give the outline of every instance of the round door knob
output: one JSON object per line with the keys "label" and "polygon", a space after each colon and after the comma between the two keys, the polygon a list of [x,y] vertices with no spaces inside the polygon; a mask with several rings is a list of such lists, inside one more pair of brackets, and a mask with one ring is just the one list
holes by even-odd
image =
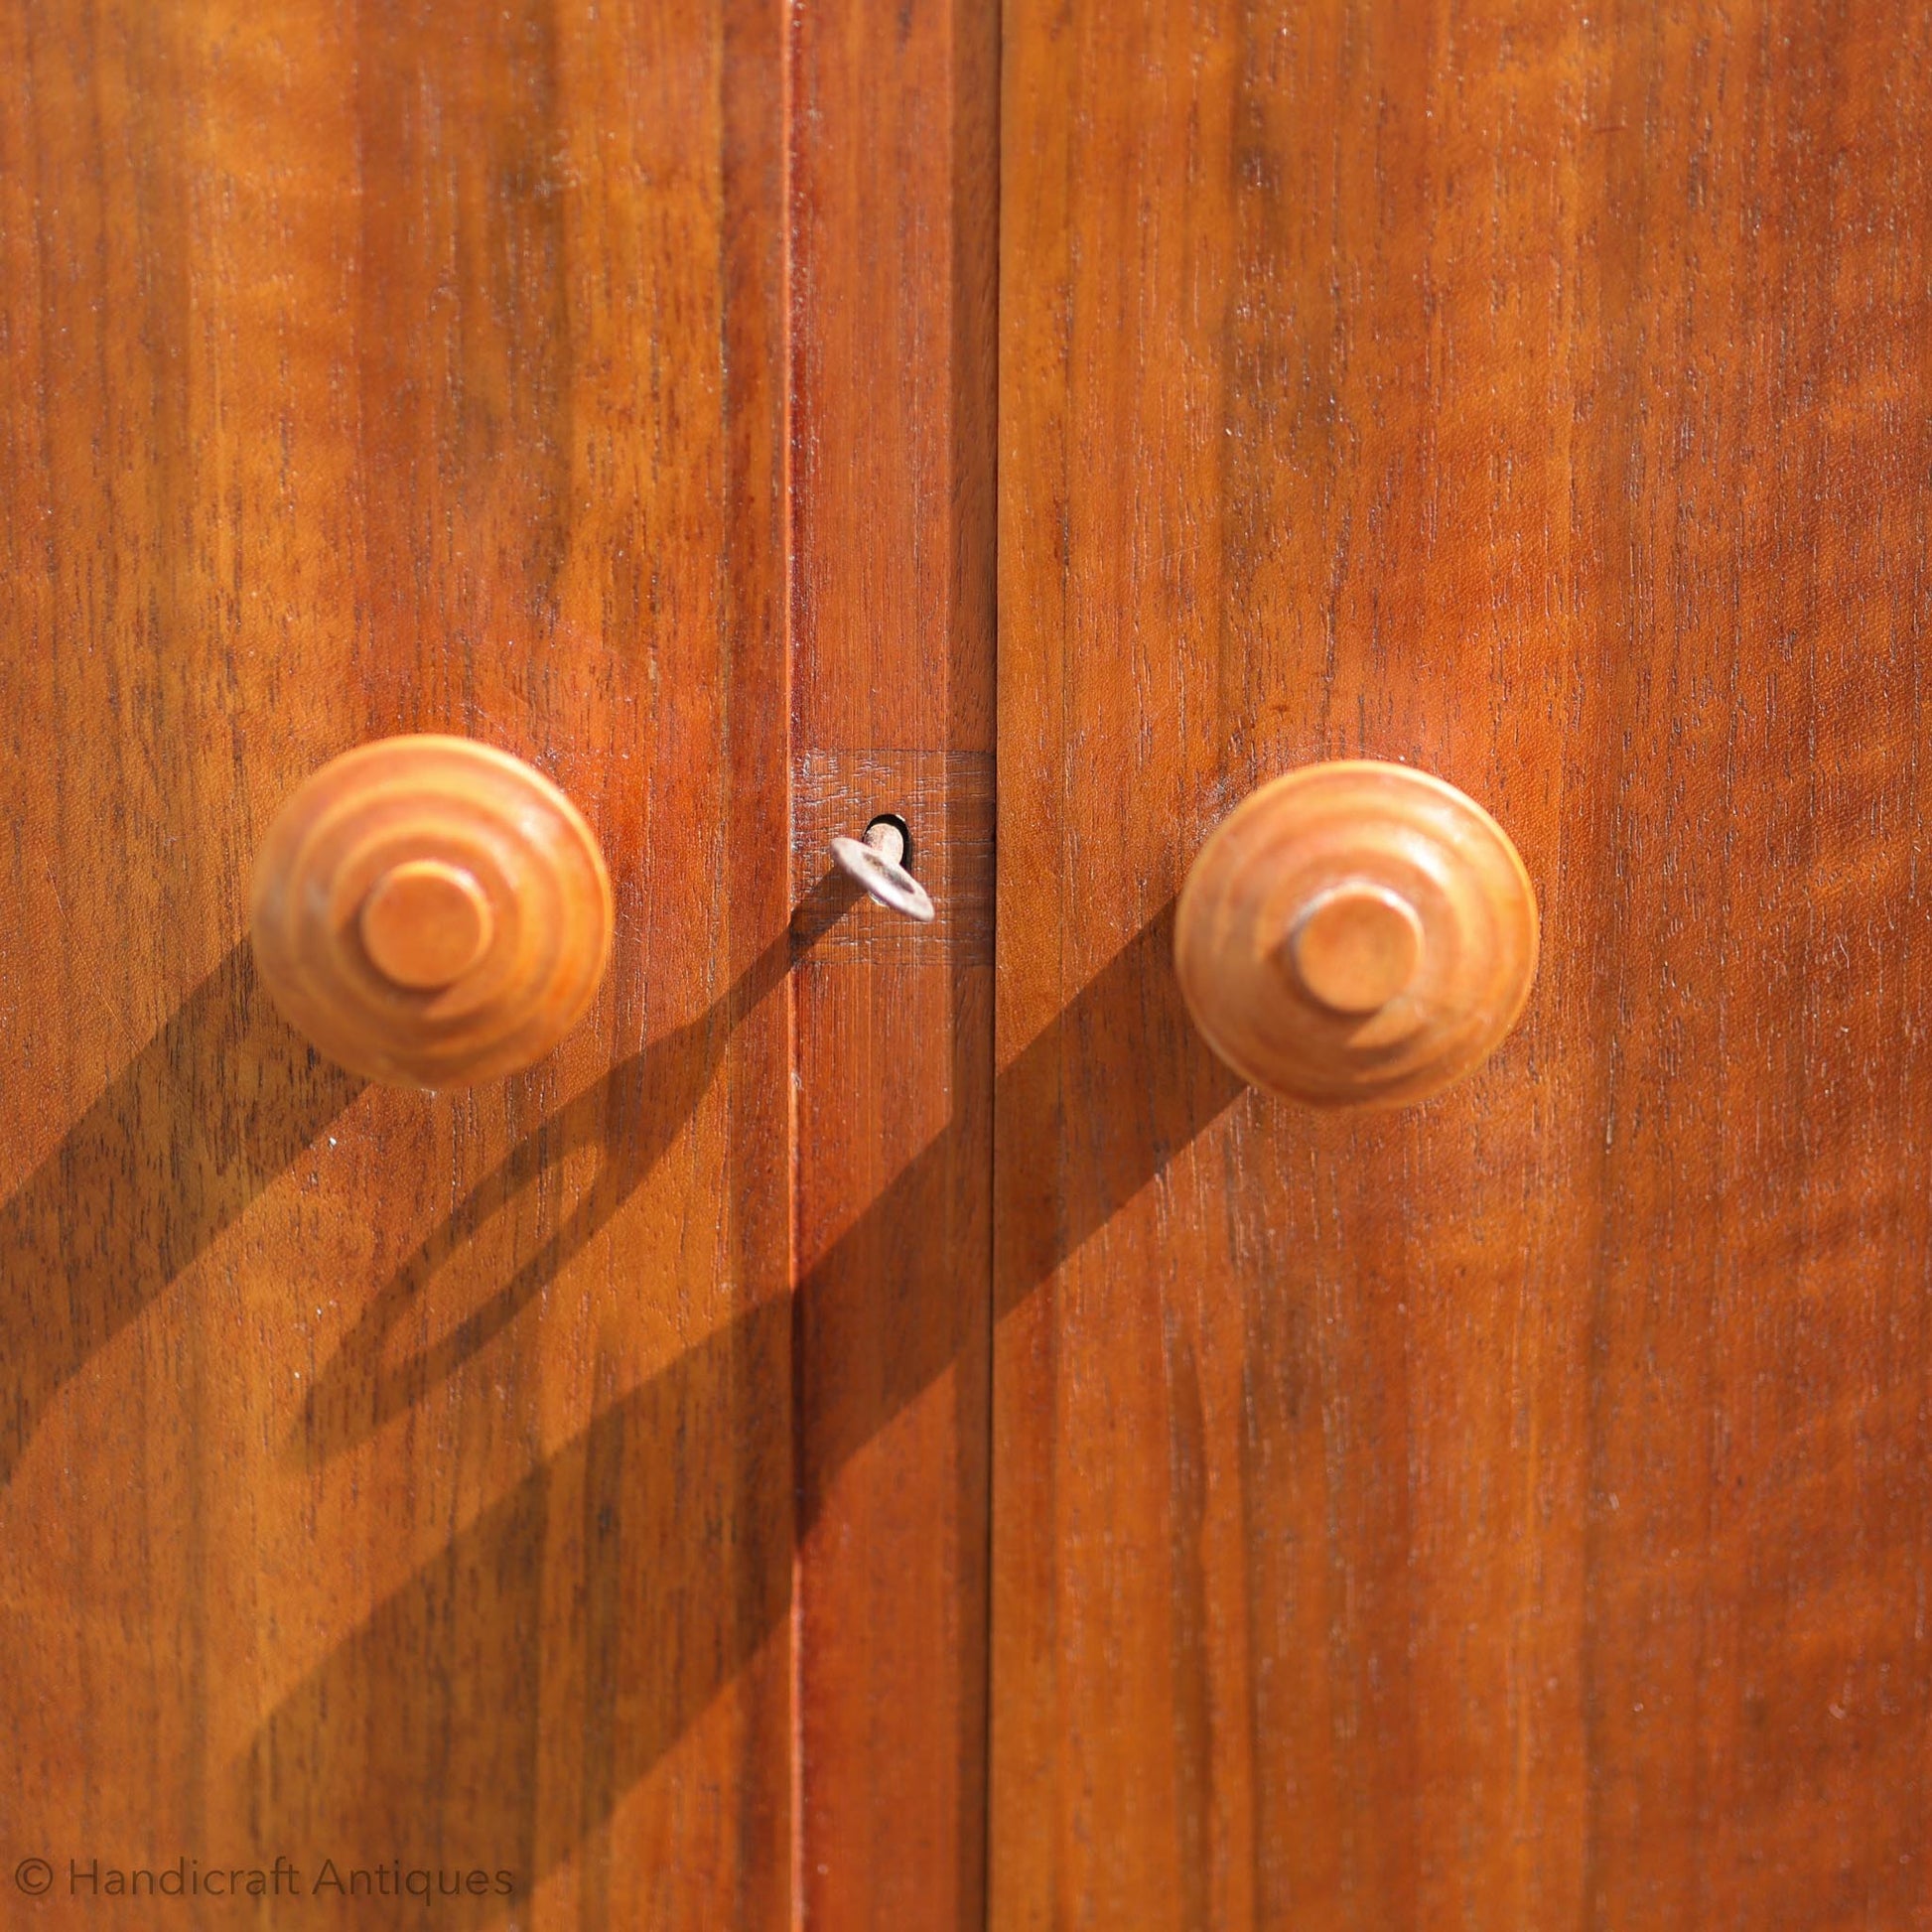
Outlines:
{"label": "round door knob", "polygon": [[604,974],[613,932],[613,899],[604,860],[583,816],[549,779],[510,755],[466,739],[424,735],[378,741],[350,751],[317,770],[281,808],[258,854],[252,896],[252,940],[262,978],[284,1016],[328,1057],[375,1081],[425,1087],[466,1086],[519,1069],[545,1054],[584,1013]]}
{"label": "round door knob", "polygon": [[1539,914],[1529,878],[1511,840],[1483,808],[1441,778],[1373,759],[1305,766],[1259,788],[1216,828],[1190,869],[1176,911],[1175,954],[1182,995],[1204,1037],[1229,1067],[1257,1084],[1321,1107],[1404,1104],[1438,1092],[1481,1063],[1510,1031],[1525,1003],[1536,968]]}

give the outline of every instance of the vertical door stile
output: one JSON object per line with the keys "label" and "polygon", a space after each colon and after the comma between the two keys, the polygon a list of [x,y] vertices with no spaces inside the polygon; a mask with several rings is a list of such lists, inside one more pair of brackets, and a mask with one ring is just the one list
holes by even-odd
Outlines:
{"label": "vertical door stile", "polygon": [[[788,44],[790,247],[790,590],[796,1154],[794,1370],[800,1495],[795,1588],[798,1912],[812,1926],[983,1924],[992,1038],[993,395],[998,8],[988,0],[889,9],[849,0],[800,0]],[[889,811],[910,826],[912,867],[938,906],[921,927],[856,895],[828,866],[828,842]]]}

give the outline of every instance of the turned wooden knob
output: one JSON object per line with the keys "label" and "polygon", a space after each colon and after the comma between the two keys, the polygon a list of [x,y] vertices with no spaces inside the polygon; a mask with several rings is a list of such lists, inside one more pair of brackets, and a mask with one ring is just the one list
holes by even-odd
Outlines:
{"label": "turned wooden knob", "polygon": [[286,801],[256,858],[252,905],[253,943],[261,976],[284,1015],[329,1058],[375,1081],[426,1087],[464,1086],[514,1071],[544,1055],[582,1015],[604,974],[612,939],[613,905],[608,874],[594,836],[576,808],[547,778],[510,755],[467,739],[425,735],[382,740],[352,750],[320,768]]}
{"label": "turned wooden knob", "polygon": [[1538,914],[1530,880],[1510,839],[1487,813],[1451,784],[1407,767],[1373,760],[1342,760],[1302,768],[1259,788],[1216,828],[1190,869],[1176,909],[1176,968],[1186,1005],[1210,1045],[1235,1071],[1257,1084],[1320,1106],[1399,1105],[1434,1094],[1476,1067],[1507,1035],[1523,1008],[1537,966]]}

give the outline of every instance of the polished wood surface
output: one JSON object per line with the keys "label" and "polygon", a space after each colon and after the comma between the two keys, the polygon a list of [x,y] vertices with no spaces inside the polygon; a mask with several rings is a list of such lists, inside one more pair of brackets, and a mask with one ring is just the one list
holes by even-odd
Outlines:
{"label": "polished wood surface", "polygon": [[[302,1867],[306,1923],[369,1923],[367,1898],[314,1893],[320,1863],[488,1876],[435,1907],[437,1923],[583,1928],[983,1923],[991,1074],[992,417],[997,16],[979,3],[895,19],[855,5],[269,5],[63,3],[0,10],[0,339],[14,395],[0,483],[13,866],[4,879],[6,1097],[0,1610],[17,1667],[0,1675],[6,1848],[57,1863],[44,1923],[93,1923],[65,1862]],[[612,965],[584,1020],[529,1069],[451,1093],[361,1085],[284,1024],[245,938],[249,864],[282,801],[334,756],[400,733],[460,734],[524,759],[576,803],[610,866]],[[342,915],[373,967],[433,1002],[509,915],[473,859],[402,853]],[[938,914],[925,926],[853,898],[826,844],[884,809],[905,817]],[[184,1922],[259,1924],[263,1907],[202,1893]]]}
{"label": "polished wood surface", "polygon": [[416,733],[352,749],[309,776],[275,815],[256,858],[250,898],[254,966],[283,1016],[326,1057],[371,1080],[430,1088],[469,1086],[521,1070],[546,1055],[583,1016],[610,961],[613,918],[612,885],[595,837],[569,798],[522,760],[469,739]]}
{"label": "polished wood surface", "polygon": [[[1924,1759],[1932,1691],[1928,1241],[1926,549],[1932,479],[1932,22],[1921,8],[1737,0],[1666,6],[1009,3],[1002,120],[1001,580],[991,1924],[1030,1927],[1906,1927],[1932,1923]],[[1344,755],[1410,762],[1478,798],[1519,844],[1543,908],[1543,960],[1523,1022],[1482,1068],[1420,1107],[1336,1116],[1240,1088],[1185,1021],[1168,965],[1173,897],[1207,831],[1265,778]]]}
{"label": "polished wood surface", "polygon": [[[55,1866],[38,1924],[100,1922],[68,1866],[300,1867],[306,1925],[381,1922],[319,1867],[485,1875],[432,1915],[470,1926],[1907,1926],[1932,1922],[1922,1760],[1932,1702],[1925,1071],[1923,566],[1932,502],[1931,26],[1906,8],[1723,0],[1668,7],[1144,4],[978,4],[337,0],[0,0],[0,781],[9,836],[0,901],[0,1888],[33,1856]],[[575,800],[610,865],[613,962],[582,1023],[532,1068],[459,1093],[367,1085],[319,1056],[276,1012],[246,941],[249,866],[281,802],[339,753],[420,731],[498,745]],[[1519,843],[1544,915],[1541,969],[1517,1031],[1454,1088],[1400,1112],[1321,1114],[1246,1087],[1191,1026],[1175,968],[1177,891],[1212,829],[1277,773],[1340,757],[1398,759],[1480,799]],[[356,916],[370,955],[425,983],[485,940],[459,864],[424,860]],[[1403,978],[1400,914],[1343,892],[1291,925],[1296,970],[1338,1011]],[[908,820],[932,924],[855,899],[824,853],[880,810]],[[993,662],[995,128],[999,128],[998,689]],[[280,1922],[242,1890],[167,1908],[187,1925]]]}
{"label": "polished wood surface", "polygon": [[1285,773],[1254,792],[1216,828],[1187,871],[1176,908],[1175,970],[1193,1022],[1219,1056],[1244,1078],[1311,1105],[1413,1105],[1464,1077],[1496,1049],[1521,1014],[1535,975],[1539,922],[1533,886],[1507,833],[1471,798],[1436,777],[1385,761],[1342,759]]}
{"label": "polished wood surface", "polygon": [[[0,676],[6,863],[0,871],[0,1922],[252,1926],[783,1927],[794,1921],[793,1492],[785,530],[784,11],[728,0],[23,0],[0,6]],[[275,1012],[246,943],[249,868],[275,811],[310,773],[352,746],[425,730],[485,741],[532,764],[579,805],[609,862],[617,916],[611,968],[584,1022],[530,1070],[454,1094],[364,1085],[323,1061]],[[310,1886],[300,1908],[202,1896],[150,1906],[69,1894],[68,1864],[264,1866],[280,1853]],[[486,1870],[491,1890],[418,1906],[312,1890],[326,1857],[341,1869]],[[11,1881],[24,1856],[56,1863],[56,1893],[30,1911]]]}
{"label": "polished wood surface", "polygon": [[[993,712],[997,8],[978,0],[896,8],[844,0],[797,9],[793,39],[792,683],[796,895],[805,917],[837,916],[794,972],[797,1091],[798,1684],[800,1923],[816,1927],[974,1928],[984,1926],[992,1031],[990,788]],[[901,816],[937,916],[923,924],[868,899],[830,861],[828,834],[856,834],[882,812]]]}

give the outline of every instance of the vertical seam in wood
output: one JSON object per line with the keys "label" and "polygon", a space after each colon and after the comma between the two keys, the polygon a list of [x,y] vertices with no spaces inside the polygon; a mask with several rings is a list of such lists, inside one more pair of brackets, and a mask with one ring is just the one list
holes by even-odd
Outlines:
{"label": "vertical seam in wood", "polygon": [[[790,1844],[789,1922],[802,1928],[804,1915],[803,1578],[800,1513],[805,1447],[799,1290],[799,1223],[798,1039],[796,980],[789,961],[783,979],[787,1203],[787,1285],[789,1298],[790,1474],[792,1492],[789,1613]],[[793,677],[795,657],[796,564],[793,483],[793,439],[795,388],[794,151],[794,87],[797,18],[796,0],[779,0],[780,166],[780,428],[781,652],[787,924],[793,893],[790,851],[795,817]]]}
{"label": "vertical seam in wood", "polygon": [[987,271],[991,281],[991,362],[981,374],[989,386],[981,392],[990,415],[982,437],[988,465],[989,553],[983,567],[991,575],[987,679],[991,767],[989,809],[992,849],[987,870],[987,955],[989,988],[984,1050],[990,1063],[985,1140],[987,1185],[984,1373],[982,1390],[984,1457],[982,1520],[981,1763],[979,1796],[981,1915],[985,1932],[993,1932],[993,1759],[995,1600],[996,1388],[1000,1203],[998,1140],[999,1025],[999,897],[1000,665],[1002,602],[1000,589],[1002,385],[999,378],[1002,342],[1004,236],[1004,75],[1005,0],[992,0],[990,96],[992,125],[984,131],[992,188],[992,235]]}

